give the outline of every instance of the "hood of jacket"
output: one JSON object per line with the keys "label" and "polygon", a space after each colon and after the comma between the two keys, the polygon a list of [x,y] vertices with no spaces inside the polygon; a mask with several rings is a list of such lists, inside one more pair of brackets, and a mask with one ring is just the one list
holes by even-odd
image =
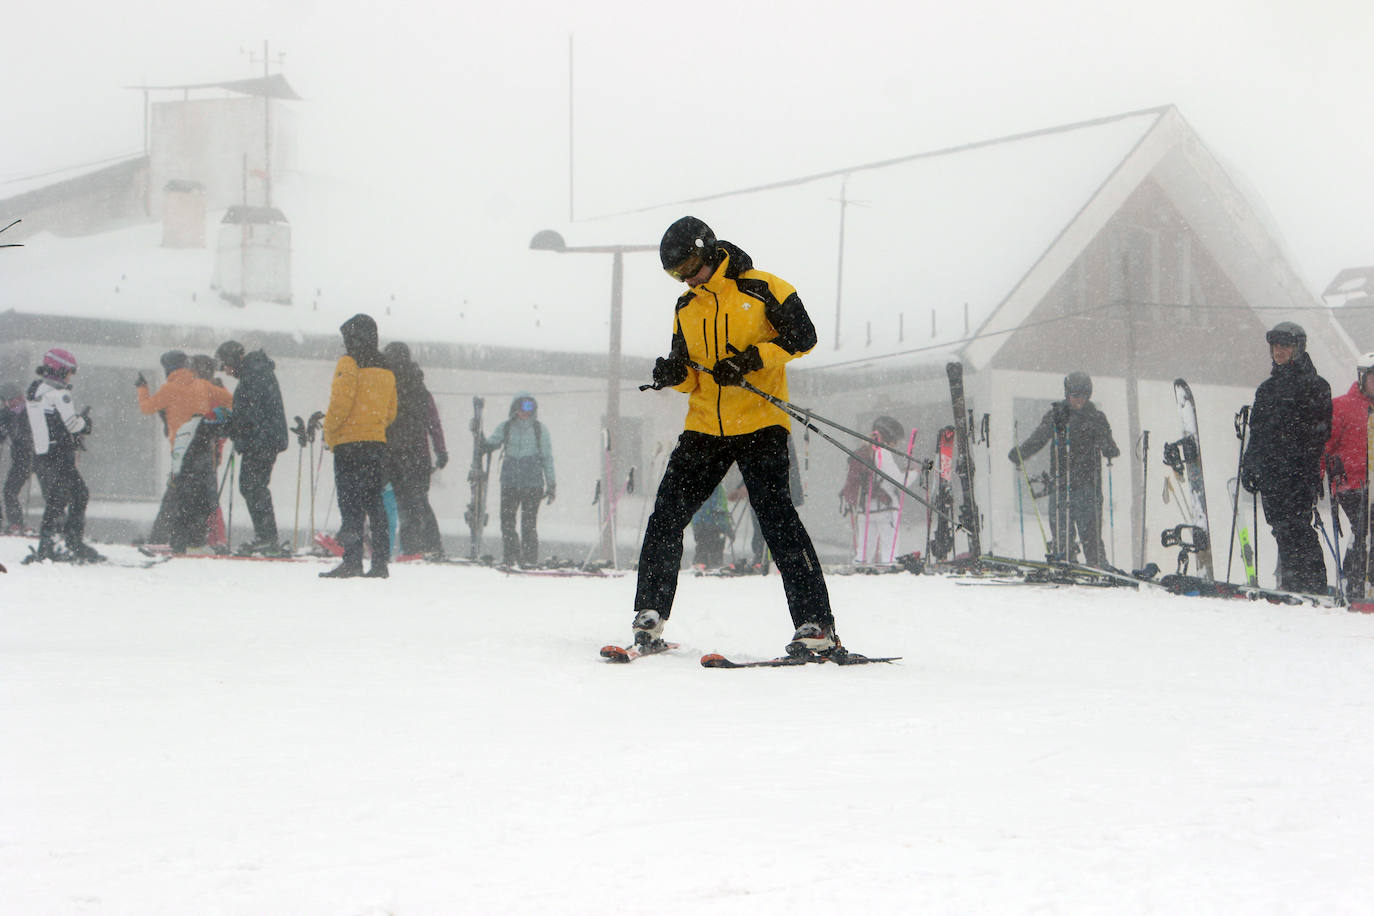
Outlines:
{"label": "hood of jacket", "polygon": [[518,391],[510,403],[508,416],[513,419],[517,416],[519,402],[527,399],[535,403],[534,409],[531,413],[531,418],[537,419],[538,415],[538,405],[537,401],[532,394],[526,391]]}
{"label": "hood of jacket", "polygon": [[240,376],[263,374],[271,372],[275,369],[275,364],[263,350],[259,349],[245,355],[239,369]]}
{"label": "hood of jacket", "polygon": [[346,354],[354,360],[360,368],[379,368],[384,367],[383,357],[378,349],[378,330],[375,320],[367,314],[359,313],[346,321],[340,327]]}

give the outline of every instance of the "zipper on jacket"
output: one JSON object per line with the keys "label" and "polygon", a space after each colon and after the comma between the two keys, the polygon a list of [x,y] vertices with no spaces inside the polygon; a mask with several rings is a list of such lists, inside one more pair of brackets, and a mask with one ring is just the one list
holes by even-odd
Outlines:
{"label": "zipper on jacket", "polygon": [[[724,427],[722,406],[723,396],[723,388],[717,384],[717,417],[721,437],[726,435]],[[721,314],[720,298],[712,291],[708,289],[715,301],[715,320],[713,324],[713,329],[719,325]],[[718,340],[715,340],[715,362],[719,362],[722,352]],[[728,338],[728,313],[725,317],[727,340]]]}

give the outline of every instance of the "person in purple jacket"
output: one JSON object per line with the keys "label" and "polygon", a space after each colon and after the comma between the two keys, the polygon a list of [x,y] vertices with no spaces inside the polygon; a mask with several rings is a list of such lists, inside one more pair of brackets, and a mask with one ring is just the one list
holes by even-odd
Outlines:
{"label": "person in purple jacket", "polygon": [[[405,343],[393,342],[384,347],[383,358],[395,377],[397,396],[397,416],[387,431],[388,459],[388,477],[396,499],[401,554],[422,555],[430,559],[443,558],[444,552],[436,517],[428,498],[432,472],[446,466],[449,457],[435,400],[424,383],[424,373],[411,357],[410,349]],[[431,467],[431,441],[433,445],[433,463]]]}

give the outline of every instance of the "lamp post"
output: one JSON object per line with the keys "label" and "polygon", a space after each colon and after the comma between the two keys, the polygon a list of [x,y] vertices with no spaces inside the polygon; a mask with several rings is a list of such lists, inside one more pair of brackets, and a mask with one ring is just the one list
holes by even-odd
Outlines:
{"label": "lamp post", "polygon": [[535,234],[530,243],[530,249],[560,253],[608,253],[613,255],[607,378],[606,429],[608,452],[602,474],[605,521],[602,527],[602,549],[605,557],[618,567],[615,545],[615,493],[613,477],[619,441],[622,315],[623,307],[623,255],[628,252],[657,251],[658,245],[611,245],[569,246],[559,232],[546,228]]}

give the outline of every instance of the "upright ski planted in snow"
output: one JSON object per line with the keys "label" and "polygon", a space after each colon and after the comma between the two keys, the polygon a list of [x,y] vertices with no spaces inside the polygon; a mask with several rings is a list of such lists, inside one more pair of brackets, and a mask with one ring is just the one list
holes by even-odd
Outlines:
{"label": "upright ski planted in snow", "polygon": [[480,554],[482,535],[488,516],[486,504],[490,457],[485,448],[485,437],[483,429],[483,418],[484,398],[473,397],[474,417],[471,424],[473,436],[473,454],[468,479],[471,488],[470,501],[465,512],[465,519],[470,529],[470,559],[477,559]]}
{"label": "upright ski planted in snow", "polygon": [[947,367],[956,435],[957,453],[956,466],[962,493],[960,524],[966,531],[969,542],[969,555],[975,559],[981,555],[980,522],[974,492],[974,463],[970,448],[969,416],[966,409],[962,362],[950,362]]}

